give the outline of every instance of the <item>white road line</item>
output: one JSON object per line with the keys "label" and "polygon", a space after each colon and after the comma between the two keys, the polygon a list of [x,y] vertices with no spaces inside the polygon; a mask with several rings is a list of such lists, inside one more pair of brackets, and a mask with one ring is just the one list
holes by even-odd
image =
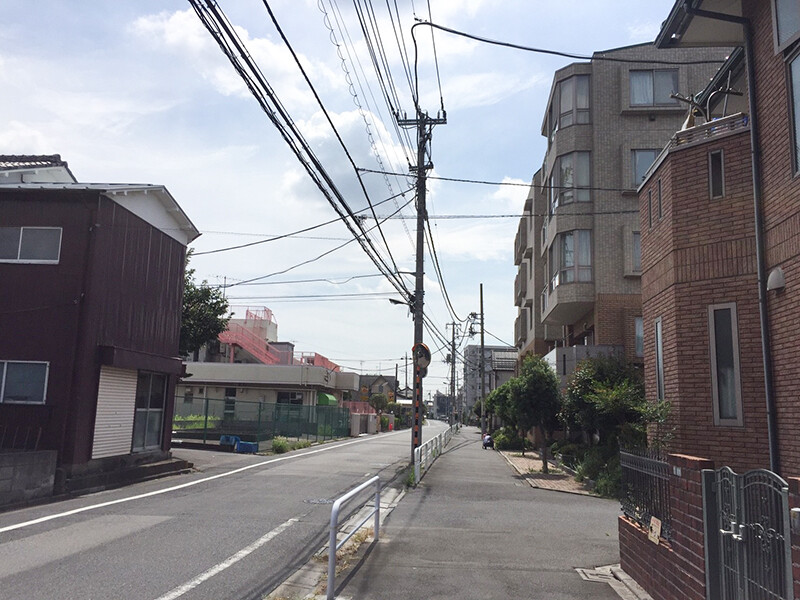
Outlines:
{"label": "white road line", "polygon": [[55,514],[49,515],[28,521],[0,528],[0,534],[57,519],[97,509],[176,491],[196,485],[274,463],[292,459],[296,459],[354,444],[388,437],[408,432],[406,429],[398,432],[383,434],[380,438],[368,437],[320,448],[298,454],[292,454],[264,461],[201,479],[159,490],[79,508]]}
{"label": "white road line", "polygon": [[197,577],[175,588],[166,594],[156,600],[174,600],[185,594],[198,586],[205,581],[218,574],[246,557],[298,521],[299,519],[295,518],[291,518],[279,526],[225,560],[209,569]]}

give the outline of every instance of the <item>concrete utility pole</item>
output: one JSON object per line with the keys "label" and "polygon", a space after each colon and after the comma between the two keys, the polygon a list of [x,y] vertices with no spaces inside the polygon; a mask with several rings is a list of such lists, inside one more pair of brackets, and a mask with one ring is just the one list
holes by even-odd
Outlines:
{"label": "concrete utility pole", "polygon": [[486,434],[487,428],[487,423],[485,409],[485,361],[484,338],[484,318],[483,295],[483,285],[481,282],[480,287],[480,316],[481,322],[480,345],[480,379],[481,401],[481,429],[482,437]]}
{"label": "concrete utility pole", "polygon": [[431,138],[431,132],[434,125],[447,123],[445,114],[432,118],[417,108],[417,117],[413,119],[397,119],[398,125],[402,127],[416,126],[417,130],[418,153],[416,166],[412,167],[417,177],[416,193],[417,197],[417,223],[415,289],[413,301],[414,331],[413,360],[414,358],[413,397],[414,416],[412,430],[411,462],[414,462],[414,451],[421,445],[422,387],[422,379],[427,371],[427,365],[420,365],[420,348],[427,352],[430,361],[430,355],[423,343],[424,273],[424,228],[427,217],[426,204],[426,172],[433,167],[432,163],[426,161],[426,150]]}
{"label": "concrete utility pole", "polygon": [[449,412],[448,422],[451,427],[454,423],[454,415],[456,406],[455,389],[456,357],[456,349],[455,342],[457,322],[452,322],[451,325],[452,329],[451,334],[451,381],[450,392],[451,404]]}

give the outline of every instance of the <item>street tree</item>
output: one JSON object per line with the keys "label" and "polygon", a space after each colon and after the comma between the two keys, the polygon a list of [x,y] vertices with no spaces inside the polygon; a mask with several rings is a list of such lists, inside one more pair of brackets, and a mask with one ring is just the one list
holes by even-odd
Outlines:
{"label": "street tree", "polygon": [[524,440],[528,431],[535,428],[539,431],[541,442],[542,473],[548,473],[547,450],[547,439],[558,426],[558,416],[561,406],[561,396],[558,377],[548,363],[540,356],[530,354],[524,358],[518,377],[514,379],[511,386],[513,403],[517,426],[522,434],[524,455]]}
{"label": "street tree", "polygon": [[219,289],[209,287],[205,279],[201,284],[197,284],[194,277],[194,269],[187,268],[191,253],[187,257],[186,263],[181,323],[179,352],[182,357],[193,353],[196,361],[198,357],[199,349],[205,344],[215,340],[225,330],[232,315],[228,315],[229,304]]}
{"label": "street tree", "polygon": [[369,397],[368,402],[371,407],[380,415],[385,411],[389,403],[386,395],[382,393],[374,393]]}

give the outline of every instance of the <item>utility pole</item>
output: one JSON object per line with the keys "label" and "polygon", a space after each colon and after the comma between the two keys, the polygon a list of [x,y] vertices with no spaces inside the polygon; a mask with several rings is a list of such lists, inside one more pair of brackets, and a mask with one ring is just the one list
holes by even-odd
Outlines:
{"label": "utility pole", "polygon": [[426,202],[426,171],[434,166],[426,160],[426,150],[431,138],[432,129],[434,125],[446,123],[446,114],[432,118],[418,108],[416,119],[397,119],[398,125],[402,127],[416,126],[417,130],[417,164],[410,169],[416,171],[417,221],[415,287],[413,302],[414,332],[413,359],[414,359],[413,400],[414,415],[412,429],[411,462],[414,462],[414,451],[421,445],[422,387],[422,379],[427,371],[427,364],[423,364],[425,352],[427,355],[427,362],[430,363],[430,353],[423,343],[424,289],[424,228],[427,217]]}
{"label": "utility pole", "polygon": [[456,356],[456,350],[455,341],[457,324],[452,321],[451,342],[451,387],[450,392],[451,404],[449,412],[448,422],[451,427],[454,423],[454,414],[456,406],[455,391]]}
{"label": "utility pole", "polygon": [[483,295],[483,285],[481,282],[480,287],[480,315],[481,323],[480,346],[480,378],[481,400],[481,431],[482,437],[486,435],[487,426],[485,410],[485,366],[484,333],[484,318]]}

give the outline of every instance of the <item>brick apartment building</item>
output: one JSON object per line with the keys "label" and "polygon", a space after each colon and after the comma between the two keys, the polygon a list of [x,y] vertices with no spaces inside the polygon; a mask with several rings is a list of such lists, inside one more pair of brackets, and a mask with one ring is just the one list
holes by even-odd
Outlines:
{"label": "brick apartment building", "polygon": [[655,43],[659,48],[738,47],[698,100],[714,119],[676,133],[653,165],[639,191],[646,388],[650,399],[663,398],[672,403],[670,451],[660,480],[670,522],[668,538],[655,545],[647,536],[647,523],[636,525],[628,510],[620,520],[621,565],[656,599],[800,598],[800,532],[790,522],[790,508],[800,506],[800,412],[797,407],[800,378],[800,350],[790,335],[800,309],[800,294],[795,286],[800,275],[800,56],[800,4],[794,0],[682,0],[676,2]]}
{"label": "brick apartment building", "polygon": [[687,105],[671,97],[672,93],[690,94],[703,89],[727,52],[719,49],[658,49],[647,43],[595,53],[589,62],[570,64],[555,73],[541,132],[549,141],[541,169],[534,175],[515,241],[515,264],[519,266],[514,293],[519,315],[515,324],[515,343],[521,357],[529,353],[544,355],[565,381],[581,359],[608,352],[623,352],[629,360],[641,362],[643,354],[642,338],[640,232],[636,189],[649,166],[684,119]]}

